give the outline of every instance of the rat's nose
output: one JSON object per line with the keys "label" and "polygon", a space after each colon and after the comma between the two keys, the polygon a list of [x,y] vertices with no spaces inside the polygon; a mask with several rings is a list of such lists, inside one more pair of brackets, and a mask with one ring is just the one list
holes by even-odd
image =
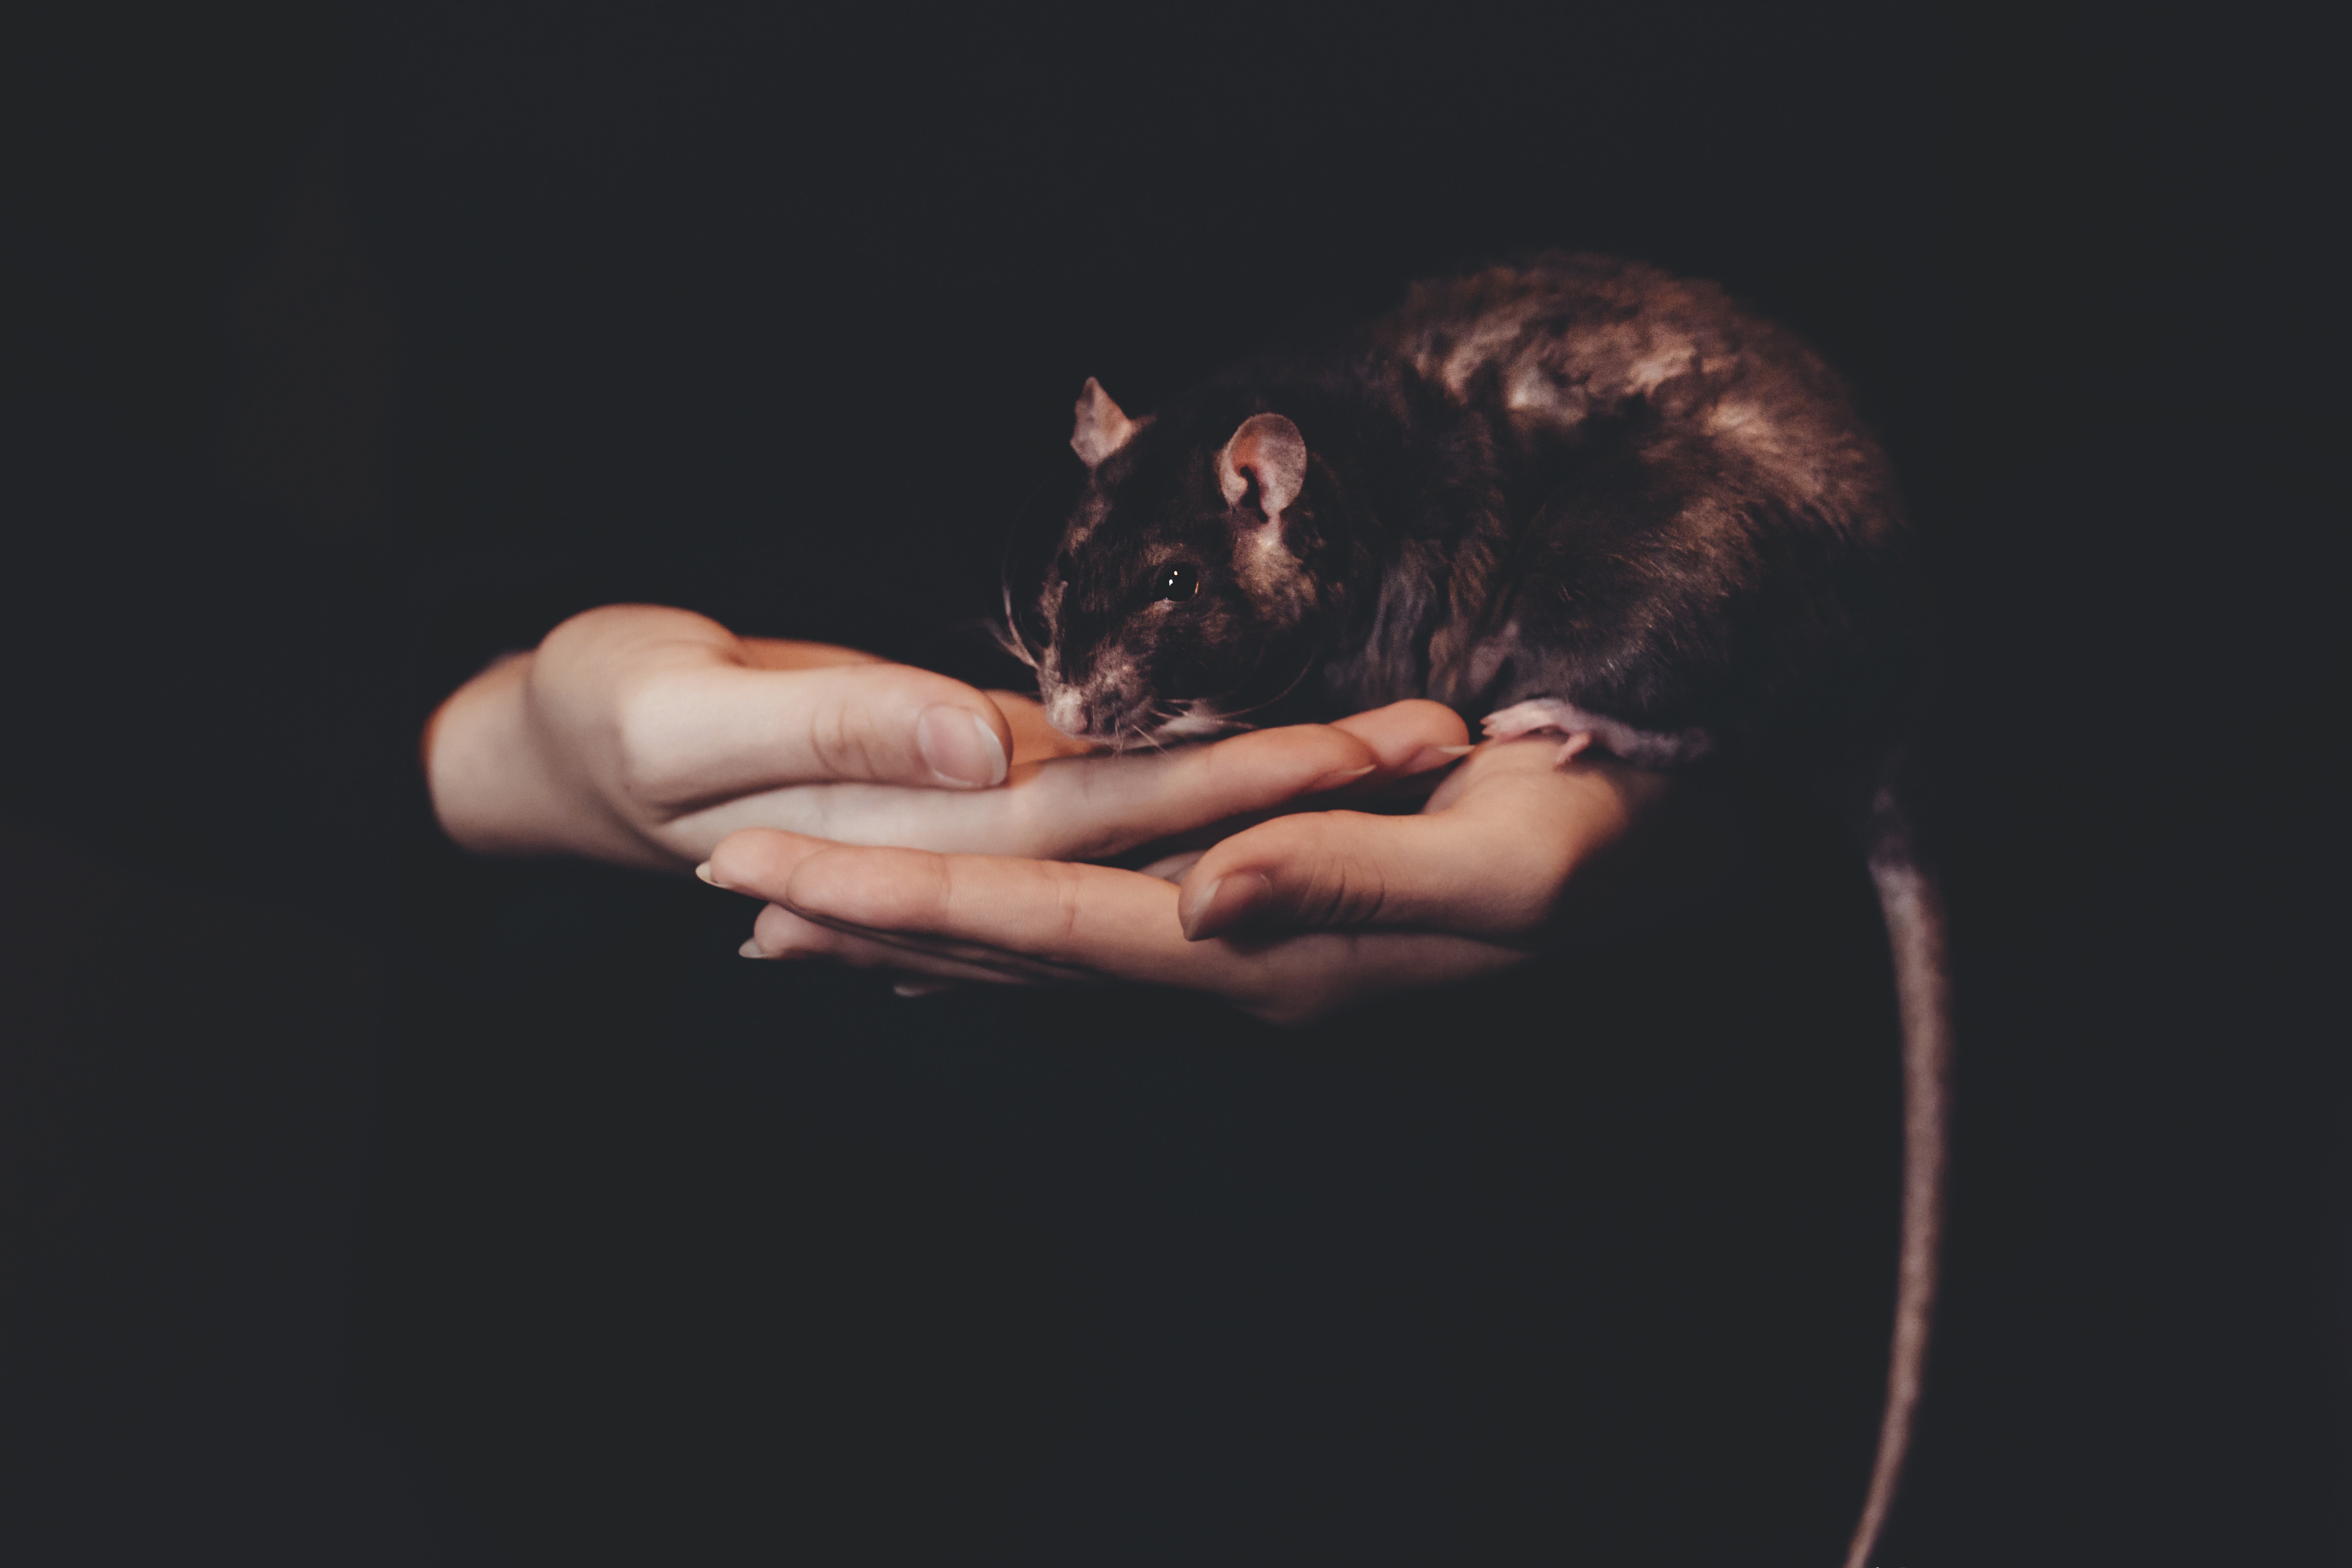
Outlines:
{"label": "rat's nose", "polygon": [[1052,697],[1045,706],[1045,715],[1050,724],[1058,731],[1074,738],[1086,738],[1089,721],[1085,701],[1078,689],[1066,687]]}

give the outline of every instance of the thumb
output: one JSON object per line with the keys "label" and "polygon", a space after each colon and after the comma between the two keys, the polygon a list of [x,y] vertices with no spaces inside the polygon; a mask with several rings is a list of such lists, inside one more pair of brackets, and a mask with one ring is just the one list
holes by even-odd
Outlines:
{"label": "thumb", "polygon": [[963,789],[992,787],[1007,777],[1013,736],[1005,717],[986,695],[964,683],[911,667],[873,662],[779,670],[729,666],[698,671],[691,679],[656,688],[629,708],[625,750],[651,792],[677,804],[713,801],[796,784],[856,781]]}

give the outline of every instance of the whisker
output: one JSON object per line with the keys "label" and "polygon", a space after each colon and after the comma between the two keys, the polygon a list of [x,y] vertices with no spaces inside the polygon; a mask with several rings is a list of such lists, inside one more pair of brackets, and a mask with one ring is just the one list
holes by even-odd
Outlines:
{"label": "whisker", "polygon": [[983,621],[982,625],[992,641],[1008,655],[1032,669],[1039,668],[1038,660],[1020,637],[1013,616],[1011,597],[1008,587],[1004,596],[1006,620],[1002,626],[993,621]]}
{"label": "whisker", "polygon": [[1034,486],[1015,510],[1000,554],[1000,589],[1005,621],[998,643],[1008,654],[1034,670],[1039,668],[1038,658],[1032,652],[1021,632],[1019,619],[1015,612],[1010,581],[1012,562],[1022,530],[1032,507],[1051,480],[1045,479]]}

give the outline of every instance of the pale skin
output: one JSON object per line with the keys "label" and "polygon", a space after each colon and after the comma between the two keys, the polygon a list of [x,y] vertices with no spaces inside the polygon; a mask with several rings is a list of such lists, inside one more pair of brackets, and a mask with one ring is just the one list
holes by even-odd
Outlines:
{"label": "pale skin", "polygon": [[[1649,923],[1707,893],[1727,860],[1709,793],[1590,755],[1559,766],[1557,737],[1472,746],[1461,718],[1435,702],[1406,701],[1336,721],[1240,735],[1205,745],[1101,755],[1050,729],[1034,701],[824,645],[739,637],[706,616],[626,605],[575,616],[530,652],[498,662],[452,695],[425,729],[424,759],[437,816],[457,843],[483,854],[565,854],[662,869],[698,866],[705,880],[762,900],[746,956],[822,960],[897,972],[906,994],[949,984],[1137,982],[1207,991],[1268,1020],[1302,1024],[1388,992],[1492,974],[1562,942]],[[1417,812],[1393,801],[1436,778]],[[1345,809],[1386,795],[1391,813]],[[1096,863],[1150,858],[1141,870]]]}

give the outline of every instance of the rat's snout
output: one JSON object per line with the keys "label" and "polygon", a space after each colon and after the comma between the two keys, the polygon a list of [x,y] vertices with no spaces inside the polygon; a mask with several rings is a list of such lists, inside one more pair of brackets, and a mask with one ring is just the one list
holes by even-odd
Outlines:
{"label": "rat's snout", "polygon": [[1055,729],[1073,738],[1088,739],[1089,716],[1084,696],[1077,688],[1065,685],[1048,698],[1045,705],[1045,717]]}
{"label": "rat's snout", "polygon": [[1118,737],[1137,726],[1144,702],[1137,689],[1132,667],[1123,660],[1098,662],[1081,681],[1064,679],[1058,670],[1044,671],[1039,691],[1048,723],[1064,734],[1093,743],[1116,743]]}

